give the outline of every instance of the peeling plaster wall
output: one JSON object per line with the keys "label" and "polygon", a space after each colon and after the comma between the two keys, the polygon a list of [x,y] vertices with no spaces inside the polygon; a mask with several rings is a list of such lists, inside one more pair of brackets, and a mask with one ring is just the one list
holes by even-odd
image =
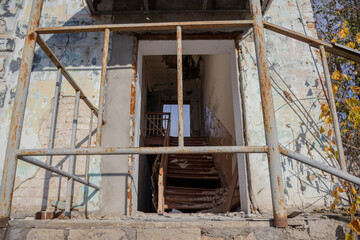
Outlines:
{"label": "peeling plaster wall", "polygon": [[[271,73],[279,139],[281,144],[322,161],[324,140],[312,136],[320,111],[319,101],[322,97],[320,86],[320,76],[322,72],[316,51],[311,51],[307,45],[270,32],[266,30],[268,57],[271,67]],[[0,169],[3,165],[13,102],[32,0],[2,0],[0,4]],[[112,41],[110,41],[109,63],[113,68],[108,75],[110,89],[105,101],[115,101],[116,105],[109,106],[105,109],[104,144],[110,146],[128,146],[129,142],[130,123],[129,108],[130,104],[132,37],[121,36],[112,34],[111,39],[116,39],[119,50],[113,53]],[[45,40],[94,104],[98,105],[99,86],[103,40],[103,33],[80,33],[76,34],[43,35]],[[34,62],[21,145],[24,148],[39,148],[46,147],[56,76],[56,68],[38,47],[35,52]],[[101,194],[88,191],[91,199],[88,203],[88,211],[118,216],[127,212],[126,189],[130,181],[128,159],[124,157],[91,158],[91,181],[100,185],[105,189]],[[303,210],[329,203],[334,185],[328,175],[283,157],[282,164],[287,207]],[[251,34],[240,43],[243,52],[241,59],[245,89],[248,134],[249,145],[264,145],[265,141],[254,47]],[[84,1],[62,0],[64,1],[49,0],[44,2],[41,26],[63,26],[113,23],[110,16],[101,16],[91,17]],[[14,195],[13,212],[33,212],[41,209],[44,183],[44,171],[34,166],[19,161]],[[316,33],[313,22],[313,14],[309,0],[274,0],[265,17],[270,22],[316,37]],[[270,188],[266,155],[250,154],[250,168],[252,172],[252,183],[257,201],[264,212],[271,212]],[[74,95],[72,88],[63,80],[60,111],[61,119],[58,124],[56,147],[69,146],[70,128]],[[50,206],[53,201],[64,201],[65,180],[55,176],[50,181],[49,196],[45,205]],[[87,132],[89,110],[82,105],[80,111],[78,141],[83,140]],[[233,117],[226,114],[215,114],[234,139],[234,126]],[[84,208],[83,185],[75,184],[74,204],[80,205],[80,211]],[[79,157],[77,163],[77,173],[83,175],[85,158]],[[67,162],[60,158],[54,158],[53,164],[67,170]],[[118,16],[117,22],[132,21]],[[220,111],[233,111],[230,105]],[[103,1],[101,8],[105,7],[109,1]],[[100,176],[100,171],[109,175]],[[319,153],[315,152],[312,147],[318,149]],[[116,198],[110,198],[112,193]],[[174,21],[175,17],[167,20]]]}
{"label": "peeling plaster wall", "polygon": [[[333,164],[327,157],[323,158],[321,156],[325,156],[324,147],[325,139],[319,135],[316,140],[313,135],[317,129],[315,124],[321,125],[322,123],[318,121],[320,113],[320,103],[323,98],[320,82],[322,71],[317,51],[310,49],[308,45],[266,30],[267,50],[275,109],[279,142],[286,147],[300,152],[322,162]],[[288,209],[308,210],[312,208],[329,204],[331,200],[331,192],[334,187],[329,175],[283,156],[281,162],[284,180],[286,202]],[[255,52],[251,32],[240,44],[242,51],[242,63],[247,119],[249,145],[265,145],[262,111],[260,103],[260,94]],[[317,38],[314,22],[310,0],[274,0],[269,10],[265,15],[265,19],[270,22]],[[267,159],[265,155],[250,154],[250,169],[253,173],[251,179],[255,196],[260,208],[265,212],[272,212],[271,202],[264,199],[270,199],[270,188]],[[313,148],[319,150],[318,154]]]}
{"label": "peeling plaster wall", "polygon": [[[23,47],[32,5],[32,1],[18,0],[14,1],[6,0],[0,2],[0,154],[0,165],[2,169],[4,159],[12,109],[13,100],[15,96],[17,82]],[[103,33],[79,33],[73,34],[43,35],[43,38],[96,107],[98,105],[99,83],[102,57]],[[56,76],[57,71],[52,63],[37,46],[35,53],[21,143],[21,148],[43,148],[47,147]],[[18,164],[12,212],[32,212],[41,210],[44,188],[49,195],[45,202],[49,208],[56,201],[65,201],[66,179],[55,176],[51,177],[49,190],[44,186],[45,176],[45,171],[35,166],[19,161]],[[88,25],[95,24],[111,23],[111,18],[102,16],[91,17],[84,1],[63,0],[65,1],[44,1],[41,22],[41,27],[50,26]],[[55,147],[65,147],[70,145],[71,127],[74,103],[74,91],[63,77],[58,125],[56,136]],[[84,198],[84,188],[82,184],[75,183],[74,192],[74,205],[81,205],[78,209],[83,210],[86,201],[90,212],[100,211],[99,196],[90,188],[87,194],[91,196],[89,203]],[[80,109],[77,142],[85,142],[88,131],[90,111],[82,102]],[[100,168],[100,157],[91,157],[90,177],[92,182],[100,185],[101,179],[99,174]],[[85,157],[77,157],[76,173],[83,177],[85,168]],[[67,159],[55,157],[51,163],[67,171]],[[96,118],[94,118],[94,130],[96,126]]]}
{"label": "peeling plaster wall", "polygon": [[[210,145],[217,146],[230,146],[235,145],[235,131],[233,107],[233,96],[231,91],[232,85],[230,62],[230,54],[225,55],[209,55],[203,56],[204,67],[203,86],[203,98],[205,114],[205,134],[209,137]],[[217,168],[221,170],[223,184],[230,186],[232,175],[232,160],[233,154],[215,154],[214,157]]]}

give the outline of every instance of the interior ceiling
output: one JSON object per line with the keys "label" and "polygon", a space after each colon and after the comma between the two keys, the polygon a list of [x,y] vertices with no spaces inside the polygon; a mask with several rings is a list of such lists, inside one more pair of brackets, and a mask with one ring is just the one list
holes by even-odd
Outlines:
{"label": "interior ceiling", "polygon": [[[248,0],[185,0],[171,0],[173,1],[165,0],[131,0],[133,1],[125,0],[112,0],[112,4],[107,0],[94,0],[93,3],[94,7],[97,11],[101,11],[101,5],[106,5],[107,11],[122,12],[154,12],[161,11],[159,12],[168,11],[230,11],[249,10],[249,5]],[[108,5],[112,5],[111,9]]]}
{"label": "interior ceiling", "polygon": [[161,11],[172,10],[233,10],[238,9],[238,10],[246,8],[246,1],[242,0],[205,0],[207,1],[199,0],[186,0],[188,1],[180,0],[174,0],[170,1],[166,0],[135,0],[131,1],[125,0],[114,0],[113,6],[113,10],[118,11],[141,11],[147,8],[146,3],[149,10],[157,10]]}

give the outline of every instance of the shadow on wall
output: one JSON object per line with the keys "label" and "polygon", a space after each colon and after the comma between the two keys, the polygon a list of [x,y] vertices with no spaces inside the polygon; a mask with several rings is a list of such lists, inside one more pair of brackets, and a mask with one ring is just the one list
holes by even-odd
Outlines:
{"label": "shadow on wall", "polygon": [[[313,52],[311,48],[303,47],[303,58],[301,62],[296,59],[289,57],[286,61],[278,56],[284,56],[283,52],[275,51],[271,51],[268,57],[271,61],[268,60],[275,108],[279,139],[284,147],[291,148],[298,152],[302,151],[314,159],[325,163],[330,166],[338,168],[337,161],[328,157],[325,153],[325,149],[326,145],[332,145],[332,139],[321,133],[321,127],[322,123],[318,121],[317,110],[320,109],[320,102],[324,101],[323,92],[320,86],[321,78],[321,69],[318,68],[319,60]],[[324,205],[328,205],[328,203],[331,198],[333,188],[337,186],[336,182],[331,179],[329,175],[304,164],[299,163],[295,160],[283,156],[281,165],[284,176],[285,191],[288,201],[293,201],[292,204],[299,204],[298,208],[303,209],[310,208],[320,201],[324,201]],[[246,42],[240,42],[240,46],[248,56],[242,56],[246,65],[256,64],[256,60],[252,50]],[[268,41],[269,51],[275,46],[272,40]],[[293,64],[299,64],[297,68],[288,68]],[[301,74],[297,74],[301,66],[303,68]],[[285,131],[290,137],[283,137]],[[245,88],[250,84],[245,82]],[[246,62],[247,57],[251,64]],[[306,75],[305,71],[312,73]],[[246,76],[248,70],[244,70]],[[251,37],[251,32],[247,38]],[[335,184],[330,185],[331,181]],[[306,64],[304,59],[307,59]]]}
{"label": "shadow on wall", "polygon": [[[100,74],[102,62],[102,50],[104,33],[99,32],[93,33],[81,33],[42,35],[46,43],[75,80],[95,106],[97,105],[100,80]],[[42,203],[41,210],[45,210],[50,206],[55,207],[55,210],[64,204],[61,200],[61,196],[65,193],[61,193],[62,185],[66,184],[67,177],[63,182],[61,176],[54,175],[50,172],[46,172],[44,180]],[[49,76],[53,77],[47,81],[55,82],[56,70],[55,66],[42,50],[41,48],[37,48],[34,55],[34,59],[32,69],[33,72],[54,72]],[[68,26],[91,25],[96,24],[94,19],[84,19],[89,12],[84,8],[61,26]],[[132,177],[127,172],[111,173],[96,173],[101,169],[92,169],[93,171],[89,173],[90,181],[94,180],[98,183],[103,177],[111,177],[115,176],[124,177],[126,184],[128,177]],[[76,205],[85,207],[85,215],[87,218],[87,206],[89,201],[97,195],[98,191],[85,187],[81,189],[82,193],[76,193],[82,195],[82,201]],[[50,184],[53,177],[58,178],[57,191],[57,201],[50,201],[49,196]],[[71,157],[67,156],[52,162],[55,167],[65,170],[70,158]],[[76,147],[87,147],[88,137],[86,134],[78,134]],[[17,59],[12,65],[12,71],[18,71],[21,63],[21,59]],[[90,109],[87,113],[79,111],[79,119],[81,114],[85,117],[90,117]],[[66,138],[71,139],[71,128],[67,128]],[[62,147],[71,147],[66,145],[65,141],[58,144]],[[75,176],[84,177],[84,174],[79,174],[77,172]],[[61,123],[57,122],[57,131],[60,127]],[[92,131],[92,136],[96,135],[96,129]],[[52,19],[48,25],[55,25]],[[57,136],[55,136],[55,147],[59,147],[56,143]],[[125,184],[124,199],[127,195]],[[110,40],[109,57],[111,52],[111,42]],[[62,83],[66,82],[66,78],[62,78]],[[53,95],[54,89],[48,89]],[[40,143],[46,149],[49,146]],[[50,122],[51,116],[45,120]],[[80,161],[75,159],[75,165]],[[63,96],[67,94],[64,89]],[[26,35],[18,36],[24,38]],[[33,79],[34,82],[40,79]],[[125,63],[118,62],[120,65]],[[35,171],[34,176],[38,173]]]}

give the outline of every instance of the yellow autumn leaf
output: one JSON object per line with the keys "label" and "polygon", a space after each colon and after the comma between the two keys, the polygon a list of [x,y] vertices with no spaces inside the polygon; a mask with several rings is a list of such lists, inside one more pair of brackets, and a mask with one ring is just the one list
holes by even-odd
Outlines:
{"label": "yellow autumn leaf", "polygon": [[357,100],[357,99],[353,97],[349,99],[345,99],[345,102],[352,108],[353,108],[359,105],[359,100]]}
{"label": "yellow autumn leaf", "polygon": [[338,199],[339,195],[338,196],[338,191],[336,190],[333,191],[333,197],[334,195],[335,199]]}
{"label": "yellow autumn leaf", "polygon": [[348,25],[348,21],[345,21],[343,24],[344,28],[345,27]]}
{"label": "yellow autumn leaf", "polygon": [[320,133],[324,133],[325,131],[325,130],[321,125],[320,132]]}
{"label": "yellow autumn leaf", "polygon": [[335,38],[331,40],[332,41],[330,42],[337,43],[338,39],[337,41],[337,38]]}
{"label": "yellow autumn leaf", "polygon": [[324,119],[324,121],[327,125],[328,124],[332,123],[332,121],[331,117],[328,117]]}
{"label": "yellow autumn leaf", "polygon": [[355,48],[355,43],[354,42],[350,42],[348,43],[344,46],[351,48]]}
{"label": "yellow autumn leaf", "polygon": [[336,94],[337,94],[338,90],[338,86],[337,85],[333,85],[332,87],[333,89],[333,93]]}
{"label": "yellow autumn leaf", "polygon": [[349,28],[347,27],[344,28],[339,31],[339,36],[341,39],[345,39],[346,37],[347,35],[348,37],[349,32]]}
{"label": "yellow autumn leaf", "polygon": [[357,209],[357,207],[356,203],[353,203],[350,208],[350,209],[351,214],[354,214]]}
{"label": "yellow autumn leaf", "polygon": [[355,218],[350,222],[349,227],[354,230],[357,234],[360,234],[360,223],[358,219],[359,218]]}
{"label": "yellow autumn leaf", "polygon": [[354,186],[353,188],[352,186],[351,191],[353,194],[354,195],[358,194],[357,193],[357,191]]}
{"label": "yellow autumn leaf", "polygon": [[341,80],[341,74],[339,70],[335,70],[331,77],[333,78],[331,79],[337,80]]}
{"label": "yellow autumn leaf", "polygon": [[337,204],[340,204],[342,202],[338,199],[336,199],[333,201]]}
{"label": "yellow autumn leaf", "polygon": [[338,192],[342,193],[346,192],[344,191],[346,190],[340,187],[338,187],[337,190]]}
{"label": "yellow autumn leaf", "polygon": [[357,33],[356,37],[358,45],[359,43],[360,45],[360,33]]}
{"label": "yellow autumn leaf", "polygon": [[332,202],[331,207],[333,210],[337,208],[337,207],[334,202],[333,204]]}
{"label": "yellow autumn leaf", "polygon": [[345,240],[353,240],[353,234],[350,233],[349,232],[346,236]]}
{"label": "yellow autumn leaf", "polygon": [[355,113],[360,114],[360,107],[359,106],[355,106],[353,110]]}
{"label": "yellow autumn leaf", "polygon": [[359,205],[360,203],[360,197],[357,197],[356,201]]}
{"label": "yellow autumn leaf", "polygon": [[351,88],[355,93],[359,94],[360,92],[360,87],[354,86],[351,87]]}

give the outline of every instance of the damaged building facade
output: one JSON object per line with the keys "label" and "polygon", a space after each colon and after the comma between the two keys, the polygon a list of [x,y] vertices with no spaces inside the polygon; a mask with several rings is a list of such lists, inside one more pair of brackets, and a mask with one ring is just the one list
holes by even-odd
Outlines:
{"label": "damaged building facade", "polygon": [[[270,134],[264,134],[267,126],[274,132],[281,149],[288,149],[312,158],[323,164],[339,169],[341,164],[327,156],[324,149],[332,140],[320,133],[321,103],[325,101],[322,85],[325,81],[320,49],[310,46],[320,46],[321,42],[317,37],[310,0],[275,0],[261,2],[266,35],[257,36],[255,8],[247,1],[229,0],[207,1],[136,1],[108,0],[96,1],[48,0],[43,2],[39,27],[37,32],[28,90],[19,149],[95,149],[92,154],[76,155],[56,153],[51,156],[23,151],[17,163],[13,191],[7,198],[12,198],[11,215],[21,217],[32,216],[36,213],[70,211],[80,216],[105,216],[109,217],[130,216],[138,213],[191,212],[204,211],[213,213],[235,211],[287,214],[282,210],[273,210],[275,200],[280,201],[279,207],[303,212],[332,204],[332,190],[338,186],[330,174],[286,156],[269,145]],[[6,166],[6,156],[10,126],[15,124],[11,119],[24,50],[31,40],[27,32],[32,23],[28,21],[40,1],[6,0],[0,3],[0,167]],[[262,88],[271,86],[273,115],[264,118],[261,96],[265,96],[259,81],[259,67],[268,73],[269,85]],[[267,56],[265,63],[258,60],[255,41],[260,37],[260,47]],[[275,196],[268,166],[279,172]],[[175,146],[186,147],[192,152],[185,155],[179,149],[156,155]],[[61,170],[62,174],[44,169],[39,161]],[[294,31],[292,35],[280,34],[275,25]],[[11,208],[2,200],[2,218]],[[95,154],[100,146],[108,149],[108,154]],[[277,157],[276,163],[268,160],[269,151]],[[207,150],[197,150],[197,146],[219,146]],[[301,41],[294,32],[311,39]],[[73,174],[78,178],[66,177],[63,172]],[[86,29],[82,31],[73,30],[72,26]],[[159,152],[150,148],[165,147]],[[246,146],[260,146],[247,150]],[[277,125],[268,125],[274,119]],[[116,155],[111,155],[110,151],[118,151]],[[268,104],[268,99],[263,99],[264,105]],[[262,48],[261,39],[267,44]],[[84,185],[80,180],[91,185]]]}

